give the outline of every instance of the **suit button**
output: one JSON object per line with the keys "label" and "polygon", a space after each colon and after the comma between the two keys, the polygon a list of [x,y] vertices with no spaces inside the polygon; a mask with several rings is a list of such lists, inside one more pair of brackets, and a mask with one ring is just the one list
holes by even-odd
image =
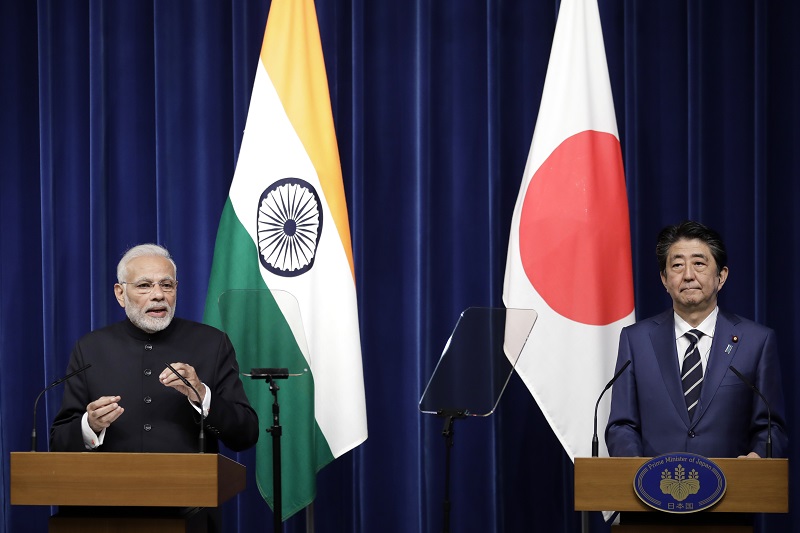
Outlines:
{"label": "suit button", "polygon": [[688,433],[688,436],[691,438],[695,438],[696,435],[695,432],[690,430]]}
{"label": "suit button", "polygon": [[152,351],[153,347],[151,344],[145,344],[144,349],[147,351]]}
{"label": "suit button", "polygon": [[152,370],[148,368],[149,369],[145,369],[143,373],[144,373],[145,376],[150,376],[152,374]]}
{"label": "suit button", "polygon": [[150,431],[152,428],[151,424],[144,424],[143,428],[145,432],[146,431]]}
{"label": "suit button", "polygon": [[145,398],[144,396],[144,401],[146,404],[150,404],[152,401],[151,397],[150,396],[146,396]]}

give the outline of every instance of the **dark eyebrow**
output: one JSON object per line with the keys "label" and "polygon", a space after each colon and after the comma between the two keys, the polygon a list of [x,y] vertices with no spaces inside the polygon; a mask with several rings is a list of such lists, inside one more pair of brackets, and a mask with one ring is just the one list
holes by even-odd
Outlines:
{"label": "dark eyebrow", "polygon": [[[694,253],[689,256],[691,258],[700,258],[706,260],[709,258],[703,253]],[[674,254],[671,256],[671,260],[680,259],[685,259],[686,255],[682,254],[677,253],[679,254]]]}

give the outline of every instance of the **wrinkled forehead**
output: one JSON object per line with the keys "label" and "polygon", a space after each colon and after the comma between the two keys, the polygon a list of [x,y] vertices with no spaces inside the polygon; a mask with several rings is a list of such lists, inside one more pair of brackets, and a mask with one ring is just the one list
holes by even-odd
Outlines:
{"label": "wrinkled forehead", "polygon": [[158,281],[168,278],[175,279],[175,270],[171,262],[166,258],[162,256],[140,256],[129,261],[126,267],[126,275],[127,281],[133,281],[141,279],[147,279],[153,281]]}

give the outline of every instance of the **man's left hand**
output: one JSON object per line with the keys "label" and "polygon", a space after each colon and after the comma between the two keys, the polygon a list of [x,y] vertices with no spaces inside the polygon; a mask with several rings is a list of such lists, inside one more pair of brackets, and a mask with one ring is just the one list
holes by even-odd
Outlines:
{"label": "man's left hand", "polygon": [[[202,404],[206,391],[194,368],[190,365],[178,362],[170,363],[173,368],[191,384],[200,396],[200,403]],[[184,382],[168,368],[165,368],[159,376],[159,379],[163,385],[174,388],[183,394],[187,396],[190,400],[195,401],[196,397],[193,391],[183,383]]]}

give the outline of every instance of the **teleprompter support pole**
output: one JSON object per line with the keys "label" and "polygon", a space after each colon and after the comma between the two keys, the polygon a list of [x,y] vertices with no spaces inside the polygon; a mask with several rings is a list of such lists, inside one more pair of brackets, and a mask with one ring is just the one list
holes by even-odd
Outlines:
{"label": "teleprompter support pole", "polygon": [[274,532],[282,531],[282,493],[281,489],[282,485],[281,474],[281,444],[282,428],[280,424],[280,407],[278,401],[278,392],[280,389],[275,382],[271,375],[268,380],[269,387],[274,399],[272,407],[273,421],[273,425],[265,431],[272,435],[273,449],[273,482],[274,504]]}
{"label": "teleprompter support pole", "polygon": [[283,531],[282,524],[282,491],[281,468],[281,444],[282,428],[280,424],[280,408],[278,397],[279,386],[275,383],[275,379],[288,379],[289,375],[287,368],[253,368],[250,375],[251,379],[265,379],[273,396],[272,413],[273,425],[265,430],[272,435],[273,449],[272,459],[273,467],[273,494],[274,498],[273,521],[273,531],[278,532]]}
{"label": "teleprompter support pole", "polygon": [[449,533],[450,529],[450,514],[451,510],[450,493],[451,450],[454,444],[453,439],[454,432],[453,427],[455,418],[465,418],[467,414],[463,411],[452,411],[452,412],[439,411],[437,415],[445,418],[444,427],[442,433],[445,439],[446,452],[445,467],[445,484],[443,508],[443,533]]}

